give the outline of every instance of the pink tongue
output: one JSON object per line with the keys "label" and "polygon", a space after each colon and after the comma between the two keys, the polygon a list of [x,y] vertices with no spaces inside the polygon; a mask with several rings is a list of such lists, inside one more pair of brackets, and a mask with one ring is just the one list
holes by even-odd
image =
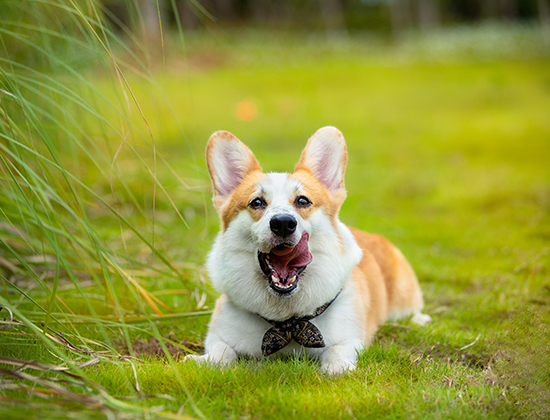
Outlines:
{"label": "pink tongue", "polygon": [[309,236],[307,232],[304,232],[300,241],[297,245],[291,248],[284,247],[273,249],[271,252],[270,261],[273,267],[282,279],[286,278],[292,268],[306,266],[311,262],[313,258],[308,248],[308,242]]}
{"label": "pink tongue", "polygon": [[277,256],[280,257],[287,255],[292,252],[294,251],[295,247],[283,247],[281,248],[274,248],[271,252]]}

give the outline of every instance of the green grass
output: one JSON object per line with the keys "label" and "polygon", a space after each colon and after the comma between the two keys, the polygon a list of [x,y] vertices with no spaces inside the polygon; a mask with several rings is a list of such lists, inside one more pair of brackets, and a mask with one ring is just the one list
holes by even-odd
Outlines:
{"label": "green grass", "polygon": [[[481,55],[489,44],[483,31],[441,34],[448,48],[441,49],[441,39],[426,37],[396,45],[359,36],[327,42],[320,36],[248,33],[185,34],[186,49],[166,33],[166,65],[158,53],[148,62],[137,41],[127,49],[118,35],[100,32],[108,27],[90,24],[104,43],[108,38],[126,82],[119,80],[109,56],[74,7],[27,9],[28,27],[21,25],[15,2],[2,15],[0,159],[0,304],[12,310],[17,323],[0,330],[0,356],[70,366],[99,357],[99,364],[70,370],[91,382],[58,373],[27,369],[28,379],[15,378],[12,365],[0,363],[0,415],[4,418],[96,418],[111,415],[135,418],[283,418],[545,418],[550,411],[550,245],[550,63],[544,41],[528,43],[535,51],[525,50],[526,39],[541,39],[538,30],[521,29],[500,51],[497,43],[490,55]],[[185,348],[199,351],[216,294],[207,284],[203,264],[217,230],[217,217],[210,203],[210,186],[203,156],[208,135],[219,129],[231,131],[252,148],[266,171],[291,171],[309,135],[324,125],[334,125],[343,132],[350,150],[346,181],[348,197],[339,216],[346,224],[385,235],[404,251],[419,276],[433,324],[420,328],[405,321],[381,327],[374,344],[361,355],[357,371],[334,380],[321,375],[315,360],[241,361],[226,371],[177,362]],[[73,383],[56,383],[75,393],[94,399],[83,403],[40,381],[47,377],[71,379]],[[243,100],[254,104],[258,112],[250,122],[236,118],[235,110]],[[81,352],[43,334],[61,331]],[[65,45],[48,30],[73,40]],[[480,44],[463,46],[469,36]]]}

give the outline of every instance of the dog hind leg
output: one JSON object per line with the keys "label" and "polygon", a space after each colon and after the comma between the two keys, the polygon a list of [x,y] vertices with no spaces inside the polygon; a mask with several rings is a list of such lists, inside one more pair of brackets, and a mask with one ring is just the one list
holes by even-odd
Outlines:
{"label": "dog hind leg", "polygon": [[397,272],[393,284],[393,291],[390,305],[390,309],[388,319],[398,319],[407,317],[412,315],[411,321],[416,324],[423,326],[432,321],[431,317],[421,312],[424,305],[421,290],[416,276],[411,266],[399,250],[394,248],[397,259]]}

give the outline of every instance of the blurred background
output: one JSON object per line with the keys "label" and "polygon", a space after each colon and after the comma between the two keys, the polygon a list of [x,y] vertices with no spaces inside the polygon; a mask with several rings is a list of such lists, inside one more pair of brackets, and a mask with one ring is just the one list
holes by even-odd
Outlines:
{"label": "blurred background", "polygon": [[[548,413],[550,281],[550,0],[65,0],[5,0],[0,2],[0,315],[10,327],[0,330],[0,356],[74,364],[75,359],[110,358],[117,372],[94,370],[88,376],[118,394],[138,395],[126,356],[181,357],[185,352],[200,351],[217,292],[208,285],[204,262],[218,229],[204,157],[205,142],[217,130],[230,130],[253,150],[266,171],[291,171],[308,138],[321,126],[334,125],[342,131],[350,150],[346,181],[348,197],[340,215],[345,223],[386,236],[400,247],[416,269],[434,325],[413,335],[382,333],[375,346],[396,346],[403,360],[416,359],[416,351],[431,357],[435,342],[450,350],[477,341],[462,366],[479,379],[468,384],[466,409],[491,407],[508,401],[528,411],[535,406]],[[490,365],[498,358],[505,368],[502,389],[486,391]],[[439,390],[430,399],[435,407],[464,401],[458,388]],[[109,387],[110,376],[123,375],[127,384]],[[403,397],[416,410],[426,396],[418,394],[418,400]],[[251,416],[262,417],[261,404],[251,404]],[[449,353],[440,363],[458,359],[457,353]],[[201,410],[215,411],[206,398]],[[53,406],[48,407],[64,419],[64,411]],[[442,382],[447,370],[433,374]],[[152,379],[151,393],[161,389]],[[100,401],[117,411],[111,400]],[[232,413],[242,409],[236,401]]]}
{"label": "blurred background", "polygon": [[[218,0],[192,1],[170,0],[137,0],[143,15],[143,24],[150,37],[159,36],[158,15],[165,23],[165,27],[175,27],[178,23],[185,29],[252,26],[266,28],[289,29],[303,31],[324,31],[342,33],[350,33],[362,31],[399,36],[410,29],[429,30],[461,24],[469,24],[489,21],[510,23],[517,22],[531,23],[538,22],[542,25],[548,25],[550,21],[550,4],[545,0],[353,0]],[[127,3],[123,0],[104,0],[104,4],[114,24],[130,26],[133,22]]]}

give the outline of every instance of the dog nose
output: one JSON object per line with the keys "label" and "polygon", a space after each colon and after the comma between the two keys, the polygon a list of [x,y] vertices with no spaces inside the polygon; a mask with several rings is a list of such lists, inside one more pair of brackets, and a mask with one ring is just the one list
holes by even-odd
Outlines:
{"label": "dog nose", "polygon": [[273,217],[270,222],[271,231],[275,234],[279,236],[285,237],[295,232],[297,224],[296,220],[293,216],[289,215],[279,215]]}

